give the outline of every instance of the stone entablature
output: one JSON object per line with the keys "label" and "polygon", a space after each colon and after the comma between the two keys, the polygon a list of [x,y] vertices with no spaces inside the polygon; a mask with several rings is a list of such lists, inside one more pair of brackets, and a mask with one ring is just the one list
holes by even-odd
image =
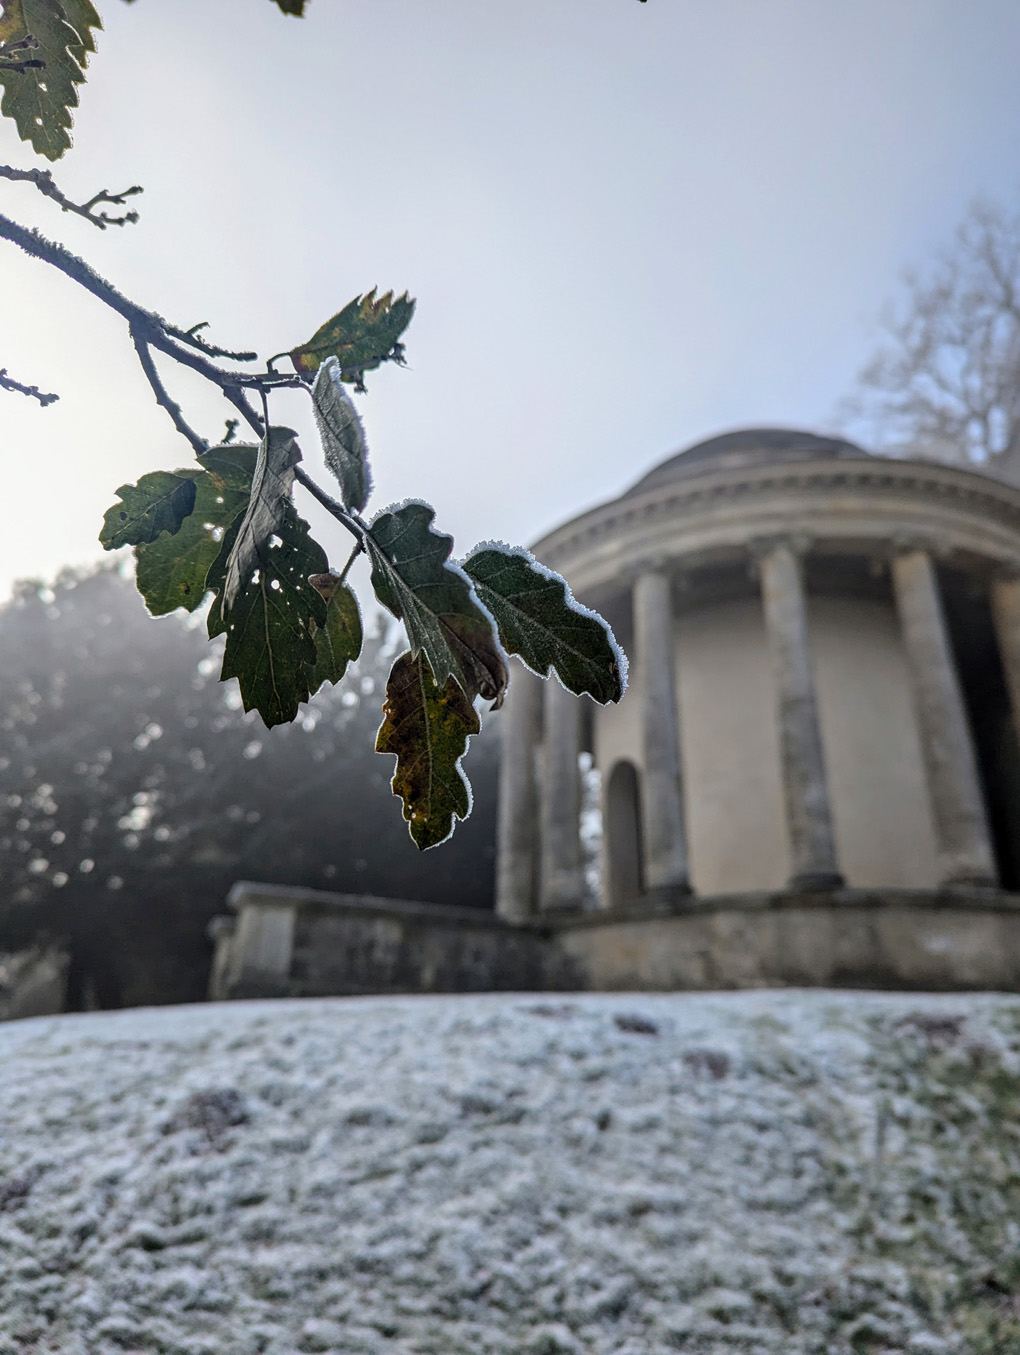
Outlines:
{"label": "stone entablature", "polygon": [[950,466],[863,456],[858,460],[783,463],[721,472],[704,467],[697,476],[613,501],[591,511],[545,536],[533,548],[539,559],[566,575],[579,596],[598,598],[624,587],[651,563],[690,567],[740,554],[757,539],[786,535],[810,539],[814,551],[860,551],[889,559],[902,544],[922,545],[941,556],[954,553],[973,563],[1020,573],[1020,490],[977,472]]}

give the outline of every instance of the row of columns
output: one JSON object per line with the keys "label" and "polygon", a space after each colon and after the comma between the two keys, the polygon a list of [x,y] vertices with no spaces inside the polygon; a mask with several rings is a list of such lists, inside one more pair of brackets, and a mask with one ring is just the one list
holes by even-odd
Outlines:
{"label": "row of columns", "polygon": [[[577,908],[583,892],[579,820],[580,703],[552,678],[544,684],[519,669],[509,695],[500,788],[497,910],[505,917],[519,920],[537,911]],[[940,877],[944,884],[994,885],[996,866],[965,705],[953,657],[932,556],[922,548],[909,548],[894,556],[890,574],[912,686],[938,849]],[[832,889],[841,885],[809,640],[802,542],[779,537],[755,547],[778,710],[782,779],[791,863],[790,888],[797,890]],[[648,569],[633,585],[635,666],[640,678],[643,777],[642,818],[644,877],[648,893],[674,897],[689,892],[670,578],[665,569]],[[1020,729],[1020,578],[995,580],[990,600],[1014,715]]]}

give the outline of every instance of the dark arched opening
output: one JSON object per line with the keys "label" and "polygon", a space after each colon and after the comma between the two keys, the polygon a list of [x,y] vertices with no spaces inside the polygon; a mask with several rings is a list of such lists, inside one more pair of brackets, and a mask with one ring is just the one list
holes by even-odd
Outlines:
{"label": "dark arched opening", "polygon": [[604,828],[606,845],[608,904],[613,909],[625,908],[643,893],[639,780],[634,765],[627,761],[619,761],[613,767],[606,787]]}

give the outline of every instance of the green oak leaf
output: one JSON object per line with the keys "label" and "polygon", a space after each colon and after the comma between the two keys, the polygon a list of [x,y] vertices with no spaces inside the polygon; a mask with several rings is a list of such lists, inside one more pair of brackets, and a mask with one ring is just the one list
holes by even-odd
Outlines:
{"label": "green oak leaf", "polygon": [[536,562],[526,550],[488,543],[475,548],[463,563],[463,569],[470,578],[480,599],[496,620],[502,645],[509,653],[518,655],[532,671],[545,678],[553,668],[564,688],[578,695],[586,693],[602,704],[619,701],[626,686],[626,661],[606,621],[574,600],[564,579]]}
{"label": "green oak leaf", "polygon": [[231,444],[209,449],[200,459],[205,469],[196,476],[196,506],[175,535],[165,533],[150,543],[135,547],[136,584],[151,615],[160,616],[182,607],[191,613],[199,607],[207,593],[206,576],[220,553],[224,534],[246,509],[258,451],[256,446],[244,444]]}
{"label": "green oak leaf", "polygon": [[80,48],[72,46],[71,50],[81,65],[85,66],[89,54],[96,52],[96,44],[94,30],[102,30],[101,18],[90,0],[58,0],[64,14],[65,19],[75,30],[79,38]]}
{"label": "green oak leaf", "polygon": [[177,533],[194,508],[196,500],[196,480],[202,472],[186,470],[174,472],[156,471],[142,476],[137,485],[123,484],[116,492],[121,501],[107,510],[99,539],[105,550],[111,550],[127,545],[140,545],[154,541],[162,532]]}
{"label": "green oak leaf", "polygon": [[25,54],[45,64],[22,71],[0,68],[0,83],[4,90],[0,105],[0,113],[13,119],[22,140],[30,142],[34,150],[51,160],[59,159],[70,146],[71,109],[78,105],[77,86],[84,81],[88,54],[95,51],[94,30],[101,28],[100,17],[89,0],[6,0],[0,18],[0,44],[12,44],[33,36],[40,46]]}
{"label": "green oak leaf", "polygon": [[356,297],[339,312],[319,328],[308,342],[294,348],[289,354],[297,372],[312,373],[331,355],[338,359],[343,381],[354,382],[356,389],[364,389],[362,379],[364,372],[378,367],[385,361],[402,362],[404,350],[400,338],[412,318],[416,302],[405,293],[395,299],[391,290],[377,298],[375,287],[365,295]]}
{"label": "green oak leaf", "polygon": [[425,503],[410,502],[398,508],[382,512],[374,519],[364,540],[372,566],[372,583],[379,601],[405,624],[414,657],[424,651],[436,680],[442,685],[452,675],[471,700],[477,694],[500,705],[508,679],[506,660],[489,615],[478,605],[470,581],[458,567],[447,562],[453,543],[451,536],[432,531],[433,509]]}
{"label": "green oak leaf", "polygon": [[326,603],[309,581],[309,576],[329,572],[324,550],[310,537],[308,526],[288,500],[272,537],[260,545],[255,569],[241,575],[238,593],[226,617],[222,609],[222,593],[230,559],[247,515],[239,516],[224,538],[219,553],[207,575],[205,584],[219,593],[209,612],[208,635],[227,634],[220,680],[237,677],[244,710],[257,709],[267,727],[293,720],[301,703],[309,699],[311,679],[319,660],[314,635],[326,622]]}
{"label": "green oak leaf", "polygon": [[310,691],[314,694],[324,682],[339,683],[345,674],[348,664],[356,659],[360,653],[363,639],[361,618],[355,594],[335,575],[327,573],[310,576],[308,581],[326,602],[326,622],[314,630],[317,659],[309,679]]}
{"label": "green oak leaf", "polygon": [[367,501],[371,486],[367,457],[367,446],[363,427],[355,405],[343,387],[340,366],[336,356],[330,356],[319,366],[312,392],[316,419],[327,465],[340,485],[342,501],[349,510],[361,513]]}
{"label": "green oak leaf", "polygon": [[277,532],[289,505],[295,467],[301,458],[294,431],[283,427],[271,427],[259,445],[258,455],[247,510],[237,532],[226,566],[220,603],[225,616],[241,593],[249,576],[257,569],[271,539]]}
{"label": "green oak leaf", "polygon": [[401,798],[411,837],[421,851],[441,843],[451,836],[457,820],[467,818],[471,808],[470,787],[459,765],[471,736],[480,730],[478,715],[460,686],[450,678],[441,686],[435,682],[425,656],[406,652],[395,661],[387,683],[383,722],[377,737],[376,752],[395,754],[397,761],[391,785],[395,795]]}

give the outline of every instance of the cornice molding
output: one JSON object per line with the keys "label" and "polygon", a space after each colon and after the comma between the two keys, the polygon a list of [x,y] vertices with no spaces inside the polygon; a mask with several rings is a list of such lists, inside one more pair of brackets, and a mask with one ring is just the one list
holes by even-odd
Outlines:
{"label": "cornice molding", "polygon": [[[774,497],[808,498],[845,493],[861,494],[879,500],[916,499],[918,507],[927,510],[936,505],[961,512],[964,517],[983,518],[1016,534],[1020,550],[1020,490],[975,471],[935,464],[871,459],[858,461],[796,462],[728,471],[706,471],[703,475],[636,495],[625,496],[590,511],[546,535],[533,548],[538,557],[552,566],[614,535],[621,539],[670,519],[684,525],[694,516],[723,506],[738,507],[742,500],[748,503],[749,538],[764,536],[760,522],[762,501]],[[812,512],[818,514],[818,536],[824,535],[825,508],[812,503]],[[900,532],[891,524],[886,531],[877,530],[874,537],[892,540]],[[777,534],[786,534],[786,528],[777,522]]]}

